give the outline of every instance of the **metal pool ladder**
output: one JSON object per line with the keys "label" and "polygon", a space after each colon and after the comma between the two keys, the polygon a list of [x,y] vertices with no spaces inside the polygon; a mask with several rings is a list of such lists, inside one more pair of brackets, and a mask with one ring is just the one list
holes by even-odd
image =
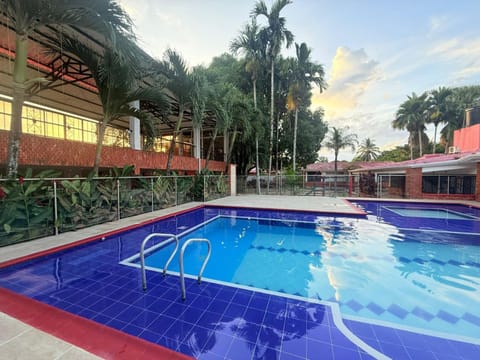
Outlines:
{"label": "metal pool ladder", "polygon": [[181,249],[179,259],[180,273],[180,277],[182,296],[182,300],[186,300],[186,293],[184,275],[184,263],[183,259],[185,250],[190,244],[195,242],[200,243],[207,243],[208,249],[207,255],[204,260],[199,272],[197,280],[200,285],[202,274],[210,257],[211,253],[211,244],[209,240],[205,238],[193,238],[186,241],[183,245]]}
{"label": "metal pool ladder", "polygon": [[170,263],[174,257],[178,249],[179,245],[179,241],[177,235],[173,234],[165,233],[152,233],[147,236],[143,241],[141,245],[140,253],[140,257],[142,277],[142,282],[143,290],[147,290],[146,279],[145,262],[144,249],[147,242],[151,239],[155,237],[167,237],[169,238],[159,243],[157,247],[163,246],[175,241],[176,244],[174,250],[166,262],[163,269],[163,275],[165,276],[168,267]]}
{"label": "metal pool ladder", "polygon": [[[151,233],[142,241],[140,252],[140,258],[142,277],[142,284],[144,292],[147,288],[146,281],[145,258],[145,244],[151,239],[155,237],[166,237],[168,238],[155,246],[157,247],[161,247],[175,241],[175,248],[166,262],[163,269],[163,275],[165,276],[168,267],[177,252],[179,245],[178,235],[166,233]],[[193,238],[186,241],[181,248],[179,259],[180,273],[180,279],[182,295],[182,300],[186,300],[186,295],[184,275],[184,261],[183,259],[185,250],[190,244],[195,242],[200,243],[207,243],[208,249],[207,255],[204,260],[199,272],[197,280],[200,285],[202,274],[211,255],[211,244],[209,240],[205,238]]]}

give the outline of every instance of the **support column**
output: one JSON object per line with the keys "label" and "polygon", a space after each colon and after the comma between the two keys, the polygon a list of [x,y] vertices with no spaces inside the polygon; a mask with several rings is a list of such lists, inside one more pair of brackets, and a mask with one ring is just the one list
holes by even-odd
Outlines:
{"label": "support column", "polygon": [[236,166],[235,164],[231,164],[229,168],[229,175],[228,173],[230,180],[230,194],[231,196],[235,196],[237,195],[236,178]]}
{"label": "support column", "polygon": [[413,199],[419,199],[423,198],[422,191],[422,168],[411,168],[406,170],[406,177],[405,186],[406,198]]}
{"label": "support column", "polygon": [[199,126],[195,125],[193,128],[193,134],[194,158],[200,159],[201,157],[201,130]]}
{"label": "support column", "polygon": [[[130,142],[130,145],[132,149],[137,150],[141,150],[142,148],[141,141],[140,120],[137,118],[133,117],[129,117]],[[140,104],[138,100],[137,101],[131,102],[130,105],[131,106],[136,109],[140,109]]]}

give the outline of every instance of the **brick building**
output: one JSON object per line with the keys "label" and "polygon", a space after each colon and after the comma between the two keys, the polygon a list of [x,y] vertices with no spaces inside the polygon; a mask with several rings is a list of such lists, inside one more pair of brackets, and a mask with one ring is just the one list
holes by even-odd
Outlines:
{"label": "brick building", "polygon": [[350,174],[362,176],[369,172],[375,175],[378,197],[401,197],[415,199],[469,200],[480,201],[480,123],[471,124],[467,122],[465,127],[454,132],[454,145],[448,148],[448,154],[429,154],[417,159],[380,166],[365,166],[360,169],[352,170]]}
{"label": "brick building", "polygon": [[[29,39],[27,79],[46,78],[51,82],[48,87],[38,92],[32,91],[24,104],[22,118],[22,131],[19,164],[20,170],[30,167],[35,169],[52,168],[61,170],[65,175],[86,174],[91,170],[94,161],[97,138],[98,121],[102,118],[102,108],[92,75],[87,67],[70,54],[62,52],[56,56],[46,55],[45,49],[54,29],[46,28],[32,33]],[[146,151],[144,147],[144,139],[138,118],[127,118],[115,121],[108,126],[104,140],[100,166],[101,170],[128,165],[134,165],[136,174],[147,174],[166,168],[167,156],[178,113],[178,108],[175,99],[171,96],[171,114],[157,125],[158,135],[152,148]],[[187,112],[177,137],[172,169],[182,174],[191,174],[203,168],[206,162],[205,158],[216,124],[213,115],[207,115],[201,126],[194,126],[191,114]],[[15,32],[8,20],[0,13],[0,175],[5,174],[12,105],[12,76],[15,54]],[[225,136],[217,136],[214,142],[212,157],[208,165],[209,169],[218,172],[225,171],[225,150],[228,144],[224,144]],[[68,28],[78,38],[94,47],[102,47],[102,41],[91,35]],[[155,108],[151,108],[151,104],[138,103],[133,106],[149,111],[155,116]]]}

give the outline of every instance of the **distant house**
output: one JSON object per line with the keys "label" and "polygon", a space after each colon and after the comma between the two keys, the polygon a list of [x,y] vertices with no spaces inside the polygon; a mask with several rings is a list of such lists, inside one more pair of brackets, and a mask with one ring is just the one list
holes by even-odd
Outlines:
{"label": "distant house", "polygon": [[399,197],[420,199],[467,200],[473,200],[480,201],[480,122],[471,125],[468,121],[465,127],[454,132],[454,146],[448,147],[448,154],[429,154],[417,159],[377,166],[377,163],[370,166],[365,166],[349,171],[353,178],[360,179],[370,173],[374,175],[377,197]]}

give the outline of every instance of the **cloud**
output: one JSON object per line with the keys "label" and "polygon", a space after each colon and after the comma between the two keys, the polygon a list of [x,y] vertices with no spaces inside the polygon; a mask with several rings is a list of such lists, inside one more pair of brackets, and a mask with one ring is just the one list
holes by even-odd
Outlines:
{"label": "cloud", "polygon": [[447,24],[448,26],[448,18],[445,16],[433,16],[430,18],[429,29],[430,34],[432,34],[441,31]]}
{"label": "cloud", "polygon": [[351,111],[358,105],[360,99],[372,82],[379,78],[378,69],[378,64],[376,61],[369,59],[364,49],[352,50],[346,47],[338,47],[332,63],[327,90],[321,94],[315,93],[312,100],[313,107],[321,106],[325,109],[327,117],[335,117]]}

